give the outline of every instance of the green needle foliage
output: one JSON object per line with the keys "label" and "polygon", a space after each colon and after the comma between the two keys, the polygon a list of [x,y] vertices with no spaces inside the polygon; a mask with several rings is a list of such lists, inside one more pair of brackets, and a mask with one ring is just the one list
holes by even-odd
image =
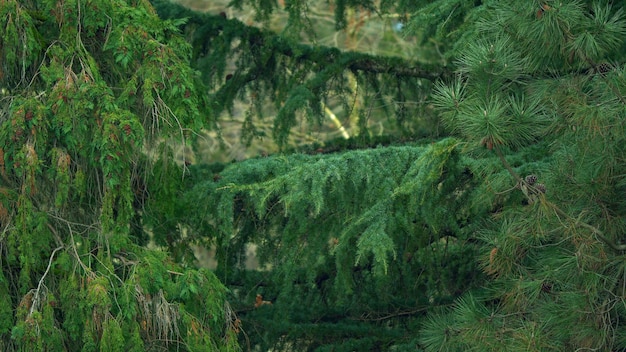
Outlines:
{"label": "green needle foliage", "polygon": [[[343,349],[385,349],[398,343],[393,339],[411,339],[410,332],[403,324],[415,325],[415,316],[421,316],[429,302],[442,304],[469,287],[480,274],[473,258],[477,255],[476,246],[465,242],[473,232],[470,224],[477,211],[468,207],[469,187],[475,182],[459,154],[459,142],[454,139],[445,139],[432,145],[385,147],[327,155],[296,154],[248,160],[224,168],[215,179],[194,182],[183,207],[190,209],[187,224],[200,236],[208,236],[216,243],[219,265],[218,276],[229,286],[238,288],[233,292],[243,311],[240,315],[245,326],[265,325],[265,341],[254,339],[262,350],[277,344],[286,348],[307,349],[336,344]],[[246,272],[241,259],[246,242],[259,244],[257,254],[267,271]],[[251,305],[257,292],[274,302],[273,306],[248,312],[244,305]],[[389,331],[371,334],[373,327],[381,328],[386,324],[392,324]],[[279,341],[284,334],[289,334],[289,341]],[[203,171],[192,169],[192,175]]]}
{"label": "green needle foliage", "polygon": [[149,3],[142,1],[0,1],[0,88],[0,227],[0,351],[129,351],[160,350],[238,350],[231,310],[225,300],[226,289],[211,272],[182,266],[169,259],[165,251],[145,248],[148,239],[140,217],[150,215],[143,207],[148,179],[154,164],[171,165],[169,174],[180,175],[166,154],[168,136],[185,138],[187,129],[204,125],[203,90],[189,64],[192,48],[177,32],[181,21],[160,21]]}
{"label": "green needle foliage", "polygon": [[[190,239],[203,240],[216,246],[217,275],[232,291],[232,298],[252,350],[299,350],[554,351],[626,349],[624,238],[626,207],[621,196],[626,190],[624,105],[626,88],[624,58],[626,31],[623,4],[600,1],[490,1],[478,2],[442,0],[431,2],[397,2],[398,9],[405,11],[409,29],[424,43],[434,43],[444,63],[430,75],[404,75],[407,63],[396,62],[383,71],[362,64],[367,56],[294,44],[293,39],[254,29],[226,30],[240,25],[236,20],[218,20],[184,12],[191,22],[223,23],[218,32],[202,32],[212,45],[204,46],[192,35],[193,47],[200,51],[194,64],[209,77],[221,77],[223,71],[202,66],[201,58],[238,48],[237,69],[230,80],[213,88],[219,104],[228,104],[235,95],[261,83],[260,95],[278,103],[274,136],[281,145],[303,111],[308,118],[319,116],[320,106],[329,91],[348,93],[343,76],[354,73],[370,88],[388,79],[384,73],[391,72],[397,81],[419,80],[430,98],[415,105],[432,106],[452,136],[429,143],[406,144],[319,154],[287,153],[230,164],[193,167],[185,194],[177,201],[187,211],[181,219]],[[343,29],[348,7],[371,8],[372,2],[338,2],[335,25]],[[278,10],[268,2],[242,1],[236,5],[252,4],[265,19]],[[258,271],[245,269],[245,252],[254,244],[260,264]],[[299,11],[288,12],[292,23],[306,23]],[[271,76],[258,75],[259,64],[267,66]],[[269,84],[288,76],[293,84]],[[376,10],[391,10],[390,1]],[[172,12],[159,10],[166,19]],[[256,33],[251,41],[244,33]]]}
{"label": "green needle foliage", "polygon": [[[356,52],[345,52],[333,47],[315,46],[301,43],[297,35],[302,29],[294,30],[296,34],[278,35],[271,31],[249,26],[236,19],[229,19],[223,14],[201,14],[173,4],[167,0],[154,0],[154,5],[160,16],[166,19],[187,19],[182,29],[193,47],[192,65],[202,73],[202,78],[211,88],[211,107],[216,115],[226,111],[234,111],[234,101],[243,101],[247,111],[262,119],[268,115],[267,106],[272,106],[273,138],[281,148],[288,146],[288,138],[294,127],[303,124],[313,127],[320,127],[325,119],[322,105],[338,100],[348,110],[354,109],[354,95],[362,95],[367,106],[383,106],[381,113],[395,117],[394,129],[405,136],[412,136],[421,131],[421,136],[431,134],[433,128],[428,128],[428,115],[424,106],[406,103],[412,101],[423,101],[429,93],[433,80],[451,73],[448,69],[426,62],[413,61],[409,63],[397,57],[385,57]],[[359,136],[366,139],[369,135],[367,125],[371,111],[365,109],[358,117]],[[305,16],[299,11],[289,11],[293,7],[306,6],[304,1],[294,1],[288,5],[289,21],[302,23],[307,21],[297,16]],[[271,14],[267,7],[274,1],[252,1],[262,19]],[[370,1],[346,2],[340,1],[337,5],[338,14],[346,8],[362,6]],[[243,135],[256,136],[253,120],[249,118],[244,126]],[[234,5],[241,6],[245,1],[235,1]]]}
{"label": "green needle foliage", "polygon": [[[453,309],[434,315],[424,326],[422,341],[427,350],[582,350],[624,350],[624,250],[624,206],[619,195],[624,192],[624,103],[625,71],[622,57],[626,24],[622,11],[602,3],[566,2],[521,3],[493,2],[476,27],[482,38],[461,51],[457,62],[459,78],[449,84],[438,84],[433,100],[449,125],[471,145],[482,145],[496,154],[529,205],[522,207],[506,207],[498,216],[497,226],[480,235],[484,245],[482,267],[493,278],[480,294],[467,294],[456,302]],[[545,184],[539,184],[536,177],[514,170],[513,156],[546,139],[552,141],[546,147],[553,158],[542,170],[533,170]]]}
{"label": "green needle foliage", "polygon": [[[233,0],[233,7],[252,7],[263,22],[282,12],[287,15],[285,31],[279,34],[218,14],[199,14],[167,1],[0,1],[0,252],[0,351],[138,351],[151,350],[228,351],[244,349],[260,351],[530,351],[626,351],[626,201],[626,109],[626,20],[623,3],[598,0],[540,0],[336,1],[333,8],[334,28],[348,30],[353,10],[401,19],[431,61],[410,60],[308,44],[300,40],[311,27],[308,1]],[[223,111],[236,115],[244,105],[243,138],[250,143],[264,136],[259,125],[268,120],[281,153],[224,164],[175,165],[171,144],[192,144],[203,127],[218,133]],[[299,126],[321,129],[328,105],[358,111],[350,141],[298,149],[289,138]],[[193,245],[214,248],[216,270],[196,269]],[[381,139],[371,138],[370,123],[387,119],[385,133]]]}

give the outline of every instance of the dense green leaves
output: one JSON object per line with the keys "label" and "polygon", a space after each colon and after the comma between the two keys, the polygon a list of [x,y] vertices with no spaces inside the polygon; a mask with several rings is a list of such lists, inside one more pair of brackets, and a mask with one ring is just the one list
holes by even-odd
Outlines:
{"label": "dense green leaves", "polygon": [[[0,350],[73,350],[96,351],[190,350],[308,350],[545,351],[626,349],[625,273],[626,165],[624,36],[626,28],[622,4],[603,1],[368,1],[338,1],[330,13],[336,29],[348,31],[356,11],[407,24],[406,39],[420,45],[420,59],[414,61],[299,42],[302,32],[315,44],[309,3],[301,1],[232,1],[233,8],[253,7],[263,29],[220,14],[199,14],[167,1],[154,1],[156,12],[147,1],[12,1],[1,2],[0,76]],[[271,133],[283,153],[225,164],[193,165],[185,155],[180,166],[173,163],[173,143],[196,147],[201,127],[220,132],[223,111],[243,115],[241,136],[249,144]],[[327,115],[349,141],[292,150],[294,131],[324,133]],[[194,268],[200,246],[215,250],[214,271]],[[287,16],[283,33],[271,32],[269,24],[278,13]],[[373,126],[384,136],[384,145],[372,144]],[[348,131],[331,108],[343,111]]]}
{"label": "dense green leaves", "polygon": [[[187,128],[197,129],[206,122],[203,89],[189,65],[191,48],[177,32],[183,21],[161,21],[146,1],[70,1],[5,1],[0,4],[3,31],[0,40],[0,87],[2,91],[0,110],[0,215],[2,260],[0,264],[0,313],[0,349],[4,351],[32,350],[43,351],[140,351],[153,348],[188,349],[187,342],[199,340],[213,349],[238,350],[237,344],[225,337],[233,332],[225,312],[225,289],[211,273],[178,266],[166,257],[146,248],[145,228],[130,234],[150,212],[142,208],[145,181],[157,156],[148,156],[157,144],[165,144],[173,135],[184,141]],[[176,277],[198,275],[191,292],[185,284],[175,285]],[[184,307],[200,299],[202,307],[190,312]],[[180,175],[170,159],[160,162],[171,165],[174,174]]]}

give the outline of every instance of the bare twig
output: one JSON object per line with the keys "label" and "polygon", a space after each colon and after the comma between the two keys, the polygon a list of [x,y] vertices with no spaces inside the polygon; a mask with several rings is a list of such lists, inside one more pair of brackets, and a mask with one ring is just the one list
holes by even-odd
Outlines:
{"label": "bare twig", "polygon": [[331,109],[329,109],[324,103],[324,110],[325,112],[336,126],[341,133],[343,138],[345,139],[349,139],[351,137],[350,136],[343,125],[342,124]]}
{"label": "bare twig", "polygon": [[29,316],[33,314],[33,313],[37,308],[41,299],[41,289],[43,285],[43,282],[49,271],[51,267],[52,262],[56,252],[64,248],[65,247],[62,246],[55,248],[50,256],[48,265],[44,273],[39,281],[37,288],[33,296],[33,301],[29,312]]}
{"label": "bare twig", "polygon": [[401,311],[374,318],[360,317],[362,318],[352,318],[352,320],[365,321],[381,321],[401,316],[411,315],[422,312],[428,310],[428,307],[422,307],[417,309],[405,311]]}

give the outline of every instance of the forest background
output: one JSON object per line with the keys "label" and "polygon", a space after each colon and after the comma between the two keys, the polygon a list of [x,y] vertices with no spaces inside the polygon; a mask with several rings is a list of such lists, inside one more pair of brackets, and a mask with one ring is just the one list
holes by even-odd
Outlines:
{"label": "forest background", "polygon": [[[237,0],[227,3],[186,3],[187,9],[167,0],[0,1],[3,31],[0,40],[0,251],[0,349],[10,351],[280,350],[343,351],[363,350],[626,351],[626,276],[625,243],[626,139],[626,22],[622,4],[608,1],[339,1],[310,4],[305,1]],[[204,249],[212,249],[210,271],[198,255]]]}

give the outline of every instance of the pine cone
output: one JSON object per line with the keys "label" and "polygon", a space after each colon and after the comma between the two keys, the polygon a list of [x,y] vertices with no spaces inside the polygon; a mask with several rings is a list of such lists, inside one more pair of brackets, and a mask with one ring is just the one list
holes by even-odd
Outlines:
{"label": "pine cone", "polygon": [[536,175],[535,175],[532,174],[525,177],[525,182],[529,185],[534,185],[538,179]]}
{"label": "pine cone", "polygon": [[611,64],[607,63],[604,63],[600,64],[595,67],[595,71],[600,74],[605,74],[613,70],[613,66]]}

